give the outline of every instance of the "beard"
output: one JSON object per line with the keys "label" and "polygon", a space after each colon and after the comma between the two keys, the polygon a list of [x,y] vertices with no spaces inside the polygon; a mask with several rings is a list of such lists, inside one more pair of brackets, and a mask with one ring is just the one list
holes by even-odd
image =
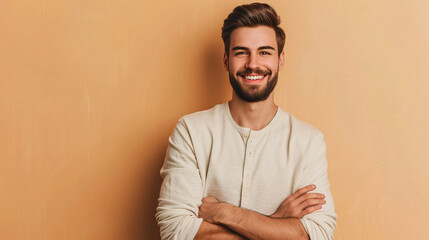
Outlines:
{"label": "beard", "polygon": [[[258,70],[253,72],[258,74],[262,74],[269,78],[265,87],[261,89],[258,89],[262,86],[251,86],[246,89],[242,86],[236,77],[229,72],[229,77],[230,83],[234,91],[238,97],[244,101],[249,102],[257,102],[261,101],[266,100],[271,93],[274,89],[277,83],[278,77],[278,71],[273,76],[271,71],[264,71]],[[252,69],[246,69],[246,71],[241,72],[237,72],[237,76],[248,74],[252,73]]]}

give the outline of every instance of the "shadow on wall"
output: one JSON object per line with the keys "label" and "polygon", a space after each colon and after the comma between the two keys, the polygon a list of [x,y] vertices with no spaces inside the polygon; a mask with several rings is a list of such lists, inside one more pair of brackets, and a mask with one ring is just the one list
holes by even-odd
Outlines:
{"label": "shadow on wall", "polygon": [[[164,159],[169,137],[178,119],[172,120],[170,115],[170,119],[160,119],[162,132],[152,130],[147,133],[143,142],[150,142],[152,147],[147,147],[145,152],[141,152],[140,156],[146,159],[145,162],[153,164],[142,166],[143,178],[137,177],[136,190],[137,194],[130,204],[132,210],[130,224],[124,228],[129,230],[129,239],[160,239],[158,227],[155,218],[156,209],[158,202],[159,191],[161,186],[162,180],[159,173],[161,167]],[[217,33],[206,37],[207,40],[205,48],[201,53],[200,61],[192,61],[200,63],[196,68],[204,70],[197,72],[202,75],[194,77],[196,81],[204,80],[200,94],[196,93],[196,99],[192,100],[188,102],[190,109],[204,110],[212,107],[216,104],[224,102],[226,98],[230,96],[230,91],[227,73],[223,67],[222,59],[223,55],[223,48],[219,47],[220,40]],[[160,140],[154,142],[151,138],[152,134],[156,134]],[[184,111],[182,115],[187,114]]]}
{"label": "shadow on wall", "polygon": [[137,190],[139,193],[132,202],[132,209],[134,209],[131,215],[130,224],[124,228],[129,230],[129,239],[137,240],[138,239],[160,239],[159,233],[159,229],[155,220],[156,207],[157,207],[159,191],[161,186],[161,178],[159,174],[159,171],[162,165],[168,140],[166,136],[164,143],[159,143],[159,147],[155,148],[151,153],[144,155],[149,155],[148,162],[155,163],[147,167],[144,166],[142,178],[138,178],[140,184],[136,184]]}

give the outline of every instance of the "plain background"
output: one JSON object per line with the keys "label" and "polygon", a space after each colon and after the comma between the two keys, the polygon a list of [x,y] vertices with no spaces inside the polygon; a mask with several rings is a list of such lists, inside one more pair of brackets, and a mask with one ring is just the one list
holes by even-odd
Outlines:
{"label": "plain background", "polygon": [[[0,238],[11,240],[160,239],[154,217],[161,180],[159,173],[170,134],[179,118],[185,114],[204,109],[229,100],[231,93],[226,71],[222,67],[223,45],[220,37],[222,21],[234,7],[247,1],[165,1],[1,0],[0,5]],[[282,26],[286,32],[286,64],[275,91],[276,103],[282,108],[323,131],[328,147],[329,176],[338,216],[335,239],[428,239],[429,165],[428,157],[429,127],[429,96],[429,1],[387,0],[358,0],[290,1],[268,1],[282,17]]]}

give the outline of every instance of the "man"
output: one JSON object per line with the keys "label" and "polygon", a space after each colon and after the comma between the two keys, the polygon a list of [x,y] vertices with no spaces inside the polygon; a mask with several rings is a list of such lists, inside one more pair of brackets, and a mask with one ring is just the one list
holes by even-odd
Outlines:
{"label": "man", "polygon": [[211,109],[181,117],[169,140],[169,145],[161,174],[163,180],[156,217],[160,227],[162,239],[332,239],[336,223],[336,215],[327,174],[326,150],[323,135],[319,130],[297,119],[274,104],[273,90],[278,78],[278,72],[283,68],[285,55],[283,49],[286,35],[279,26],[281,20],[268,4],[253,3],[236,7],[224,22],[222,36],[225,46],[224,62],[233,90],[232,100],[227,103],[217,105]]}

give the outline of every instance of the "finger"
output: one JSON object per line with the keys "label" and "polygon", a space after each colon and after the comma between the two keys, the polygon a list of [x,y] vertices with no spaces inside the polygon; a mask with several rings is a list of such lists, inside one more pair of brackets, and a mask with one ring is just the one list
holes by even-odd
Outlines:
{"label": "finger", "polygon": [[321,205],[325,204],[327,202],[323,199],[309,199],[305,201],[298,205],[298,209],[304,209],[304,211],[307,207],[308,208],[312,206]]}
{"label": "finger", "polygon": [[309,199],[324,199],[325,197],[325,195],[320,193],[307,193],[302,195],[294,201],[298,202],[295,204],[299,204]]}
{"label": "finger", "polygon": [[302,188],[298,190],[290,196],[292,199],[296,199],[300,197],[302,195],[306,193],[315,189],[316,187],[316,186],[312,184],[313,185],[309,185]]}
{"label": "finger", "polygon": [[318,210],[322,208],[322,206],[320,205],[315,205],[313,206],[307,207],[302,213],[301,217],[308,214],[313,213],[313,212]]}

